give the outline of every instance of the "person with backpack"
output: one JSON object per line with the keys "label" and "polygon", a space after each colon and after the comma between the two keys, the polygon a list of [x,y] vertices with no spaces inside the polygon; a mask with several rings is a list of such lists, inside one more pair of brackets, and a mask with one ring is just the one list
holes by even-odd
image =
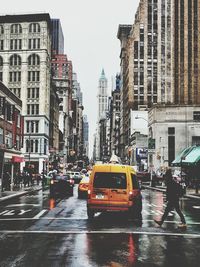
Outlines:
{"label": "person with backpack", "polygon": [[169,212],[175,209],[178,214],[179,215],[181,220],[181,224],[178,226],[181,227],[185,228],[187,227],[186,223],[185,218],[180,208],[179,202],[179,198],[182,197],[182,186],[179,182],[174,180],[171,169],[169,168],[166,172],[165,176],[166,182],[166,195],[167,205],[165,209],[164,213],[161,219],[162,220],[153,220],[160,226],[161,226],[167,217]]}

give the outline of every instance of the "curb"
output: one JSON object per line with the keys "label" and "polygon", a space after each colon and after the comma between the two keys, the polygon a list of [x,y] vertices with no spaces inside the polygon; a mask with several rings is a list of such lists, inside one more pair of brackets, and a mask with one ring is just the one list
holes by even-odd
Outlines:
{"label": "curb", "polygon": [[0,199],[0,203],[2,202],[10,199],[19,197],[25,195],[29,194],[35,191],[39,191],[43,189],[42,187],[38,188],[29,190],[14,194],[8,195],[10,196],[1,197]]}
{"label": "curb", "polygon": [[[144,186],[144,188],[155,190],[158,191],[165,193],[167,191],[164,189],[154,187],[142,185]],[[200,200],[200,196],[195,196],[187,194],[183,196],[189,198],[193,199]]]}

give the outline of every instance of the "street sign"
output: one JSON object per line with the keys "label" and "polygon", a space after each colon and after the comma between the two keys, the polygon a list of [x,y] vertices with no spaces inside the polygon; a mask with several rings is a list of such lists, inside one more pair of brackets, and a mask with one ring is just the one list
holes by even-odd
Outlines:
{"label": "street sign", "polygon": [[155,149],[148,149],[148,154],[155,154]]}

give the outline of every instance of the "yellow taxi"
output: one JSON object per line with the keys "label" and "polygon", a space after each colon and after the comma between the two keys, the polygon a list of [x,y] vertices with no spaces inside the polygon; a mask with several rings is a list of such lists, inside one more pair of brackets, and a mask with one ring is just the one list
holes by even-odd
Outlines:
{"label": "yellow taxi", "polygon": [[90,178],[88,190],[87,209],[87,214],[89,219],[93,218],[96,212],[107,211],[128,211],[130,215],[134,218],[141,219],[142,203],[142,198],[140,185],[138,182],[134,168],[132,166],[119,164],[115,162],[107,164],[94,165],[91,173]]}
{"label": "yellow taxi", "polygon": [[78,198],[87,198],[88,191],[89,181],[89,175],[88,173],[84,175],[78,186]]}

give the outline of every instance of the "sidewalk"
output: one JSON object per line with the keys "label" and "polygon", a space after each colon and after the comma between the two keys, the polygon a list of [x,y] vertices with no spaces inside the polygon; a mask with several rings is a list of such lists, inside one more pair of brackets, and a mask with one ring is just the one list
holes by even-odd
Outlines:
{"label": "sidewalk", "polygon": [[0,192],[0,203],[2,202],[13,198],[22,196],[33,192],[36,191],[42,190],[42,186],[40,185],[32,185],[34,186],[27,187],[21,186],[23,187],[15,189],[12,191],[6,191]]}
{"label": "sidewalk", "polygon": [[[197,194],[195,193],[195,189],[187,188],[186,190],[186,194],[183,196],[188,198],[200,200],[200,191],[199,189],[199,194]],[[155,190],[162,192],[166,193],[164,192],[166,192],[166,187],[164,186],[158,186],[154,187],[149,185],[144,185],[143,184],[144,188]]]}

